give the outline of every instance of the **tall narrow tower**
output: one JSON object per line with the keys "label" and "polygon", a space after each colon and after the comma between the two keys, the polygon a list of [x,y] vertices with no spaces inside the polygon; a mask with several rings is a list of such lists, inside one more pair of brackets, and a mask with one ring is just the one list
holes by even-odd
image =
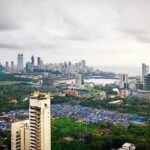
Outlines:
{"label": "tall narrow tower", "polygon": [[18,54],[18,59],[17,57],[18,65],[17,63],[18,71],[21,72],[23,71],[23,54],[21,53],[22,54]]}
{"label": "tall narrow tower", "polygon": [[76,73],[75,76],[75,83],[77,86],[81,86],[82,84],[81,74]]}
{"label": "tall narrow tower", "polygon": [[30,150],[51,150],[51,137],[50,116],[50,94],[42,93],[41,93],[35,92],[37,93],[33,93],[30,99],[29,117],[30,123]]}
{"label": "tall narrow tower", "polygon": [[144,78],[149,72],[149,66],[144,63],[142,65],[142,81],[144,85]]}
{"label": "tall narrow tower", "polygon": [[35,60],[33,55],[31,58],[31,62],[34,67],[35,64]]}

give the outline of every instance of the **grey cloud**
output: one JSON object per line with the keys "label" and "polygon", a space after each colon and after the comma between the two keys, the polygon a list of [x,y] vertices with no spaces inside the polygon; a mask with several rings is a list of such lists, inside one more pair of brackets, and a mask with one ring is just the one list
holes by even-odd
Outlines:
{"label": "grey cloud", "polygon": [[135,38],[138,40],[138,41],[150,44],[150,36],[139,36]]}
{"label": "grey cloud", "polygon": [[10,24],[6,23],[0,23],[0,31],[3,32],[4,31],[17,30],[20,28],[18,25],[13,25],[9,23]]}
{"label": "grey cloud", "polygon": [[147,29],[147,31],[143,29],[142,30],[138,29],[125,29],[120,31],[123,32],[126,34],[126,35],[131,37],[136,40],[140,42],[149,43],[150,43],[150,33]]}
{"label": "grey cloud", "polygon": [[[75,60],[86,57],[93,64],[102,63],[107,66],[111,62],[106,61],[108,58],[113,60],[117,58],[113,65],[118,65],[123,58],[124,60],[124,55],[129,58],[128,62],[123,62],[127,65],[133,62],[135,66],[139,59],[140,60],[144,61],[147,55],[141,55],[143,50],[149,54],[148,51],[150,47],[149,43],[150,41],[150,32],[149,1],[147,0],[108,0],[69,0],[22,0],[0,0],[0,52],[5,48],[6,53],[15,49],[24,51],[30,53],[33,51],[42,56],[45,57],[45,61],[49,60],[48,56],[56,57],[56,61],[69,58],[70,59]],[[134,63],[132,58],[136,52],[134,50],[138,51],[137,56],[138,58]]]}
{"label": "grey cloud", "polygon": [[0,49],[20,49],[22,47],[20,46],[15,44],[11,44],[7,43],[8,44],[0,43]]}
{"label": "grey cloud", "polygon": [[0,0],[0,31],[13,30],[15,30],[21,28],[21,13],[22,15],[21,6],[21,2],[18,0],[12,0],[14,1],[7,0],[3,1],[5,0]]}

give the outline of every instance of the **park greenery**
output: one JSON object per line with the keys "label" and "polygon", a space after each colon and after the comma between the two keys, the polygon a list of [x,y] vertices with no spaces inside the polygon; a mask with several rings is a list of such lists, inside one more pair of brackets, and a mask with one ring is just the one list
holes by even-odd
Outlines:
{"label": "park greenery", "polygon": [[[12,110],[19,109],[28,109],[29,105],[29,102],[27,101],[23,101],[24,98],[29,96],[35,89],[33,87],[25,86],[20,83],[21,84],[6,84],[0,85],[0,113],[5,112]],[[13,99],[16,99],[17,100],[17,104],[12,103],[8,102]]]}
{"label": "park greenery", "polygon": [[87,124],[83,122],[79,122],[75,120],[75,119],[62,117],[58,119],[52,120],[52,150],[109,150],[112,148],[116,149],[126,142],[128,142],[132,143],[136,145],[136,150],[149,150],[150,144],[150,125],[144,126],[131,125],[127,128],[126,128],[122,126],[115,126],[110,123],[98,122],[100,123],[94,124]]}
{"label": "park greenery", "polygon": [[8,150],[12,149],[11,148],[11,135],[10,137],[11,131],[9,130],[5,130],[7,131],[0,131],[0,145],[7,145],[8,146]]}
{"label": "park greenery", "polygon": [[86,90],[90,92],[97,92],[95,93],[100,92],[103,90],[93,87],[87,87]]}
{"label": "park greenery", "polygon": [[17,81],[0,81],[0,86],[11,85],[15,84],[19,84],[21,82]]}
{"label": "park greenery", "polygon": [[[141,116],[149,116],[150,114],[150,101],[146,99],[141,99],[133,97],[128,97],[130,98],[114,98],[103,100],[95,100],[89,99],[85,101],[81,100],[80,103],[81,106],[91,107],[98,108],[98,109],[103,108],[111,110],[115,110],[122,113],[128,113],[137,114]],[[121,105],[109,104],[109,102],[114,101],[119,99],[120,101],[120,99],[123,100],[123,104]]]}
{"label": "park greenery", "polygon": [[24,78],[18,77],[17,78],[15,74],[0,74],[0,81],[6,82],[7,81],[30,81],[31,79]]}

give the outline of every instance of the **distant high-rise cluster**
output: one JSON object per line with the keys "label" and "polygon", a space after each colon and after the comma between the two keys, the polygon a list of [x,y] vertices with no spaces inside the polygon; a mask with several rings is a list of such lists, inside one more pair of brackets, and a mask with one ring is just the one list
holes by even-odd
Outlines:
{"label": "distant high-rise cluster", "polygon": [[[67,63],[66,61],[62,63],[50,63],[44,64],[44,62],[42,58],[38,56],[36,59],[34,55],[31,56],[30,60],[26,62],[24,61],[24,57],[23,53],[19,53],[17,56],[17,64],[13,61],[10,62],[10,65],[8,61],[5,62],[5,66],[0,67],[0,73],[11,74],[20,73],[29,74],[43,72],[51,72],[57,74],[61,74],[62,76],[66,75],[64,76],[70,77],[75,76],[76,73],[78,73],[82,75],[87,73],[92,75],[92,73],[98,74],[102,74],[102,71],[98,69],[94,69],[93,67],[90,67],[86,65],[86,61],[84,60],[82,60],[76,63],[73,63],[69,61]],[[108,76],[112,76],[115,77],[115,74],[113,73],[107,73]],[[82,81],[83,83],[83,80]]]}
{"label": "distant high-rise cluster", "polygon": [[37,65],[35,65],[35,57],[33,56],[31,56],[31,61],[27,61],[24,67],[24,57],[23,53],[19,53],[17,56],[17,65],[15,65],[14,61],[11,61],[9,66],[9,62],[7,61],[6,60],[4,68],[1,64],[0,70],[0,74],[3,73],[9,74],[18,73],[33,73],[34,69],[36,70],[37,69],[45,69],[43,62],[40,57],[37,57]]}
{"label": "distant high-rise cluster", "polygon": [[[146,63],[142,63],[142,74],[141,76],[137,76],[135,80],[135,84],[136,82],[135,86],[133,82],[132,84],[132,81],[128,79],[128,74],[124,73],[122,73],[118,75],[119,81],[119,88],[122,89],[129,89],[136,90],[134,89],[143,90],[145,92],[149,92],[150,90],[150,72],[149,67]],[[133,78],[132,79],[133,81]]]}
{"label": "distant high-rise cluster", "polygon": [[43,59],[42,61],[41,57],[38,57],[37,60],[37,69],[45,69]]}
{"label": "distant high-rise cluster", "polygon": [[36,92],[34,93],[33,93],[30,99],[29,114],[29,120],[21,121],[17,122],[12,124],[11,131],[11,140],[12,150],[51,150],[51,125],[50,102],[50,94],[48,93],[40,93]]}
{"label": "distant high-rise cluster", "polygon": [[62,73],[64,75],[70,75],[74,74],[75,75],[77,71],[79,74],[89,73],[87,72],[92,72],[93,70],[93,68],[91,67],[86,66],[86,64],[85,60],[83,60],[79,62],[74,64],[69,61],[70,62],[58,63],[54,63],[46,64],[45,67],[47,70],[57,71]]}
{"label": "distant high-rise cluster", "polygon": [[19,53],[17,56],[17,64],[16,66],[13,60],[12,62],[11,60],[10,65],[8,61],[5,62],[5,66],[3,67],[4,69],[4,73],[8,74],[12,73],[10,74],[17,73],[23,73],[24,71],[24,57],[22,53]]}

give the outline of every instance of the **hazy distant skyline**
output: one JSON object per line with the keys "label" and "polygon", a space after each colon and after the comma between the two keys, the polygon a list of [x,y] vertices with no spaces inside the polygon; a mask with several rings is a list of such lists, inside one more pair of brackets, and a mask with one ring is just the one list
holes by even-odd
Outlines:
{"label": "hazy distant skyline", "polygon": [[98,67],[103,70],[108,70],[116,72],[126,72],[130,74],[141,74],[141,64],[144,62],[150,65],[150,8],[149,10],[150,0],[91,0],[21,0],[0,0],[0,62],[4,63],[6,61],[16,60],[18,52],[22,52],[25,56],[25,61],[29,60],[31,55],[40,56],[43,58],[45,63],[51,62],[49,63],[68,61],[76,62],[85,59],[88,65]]}

